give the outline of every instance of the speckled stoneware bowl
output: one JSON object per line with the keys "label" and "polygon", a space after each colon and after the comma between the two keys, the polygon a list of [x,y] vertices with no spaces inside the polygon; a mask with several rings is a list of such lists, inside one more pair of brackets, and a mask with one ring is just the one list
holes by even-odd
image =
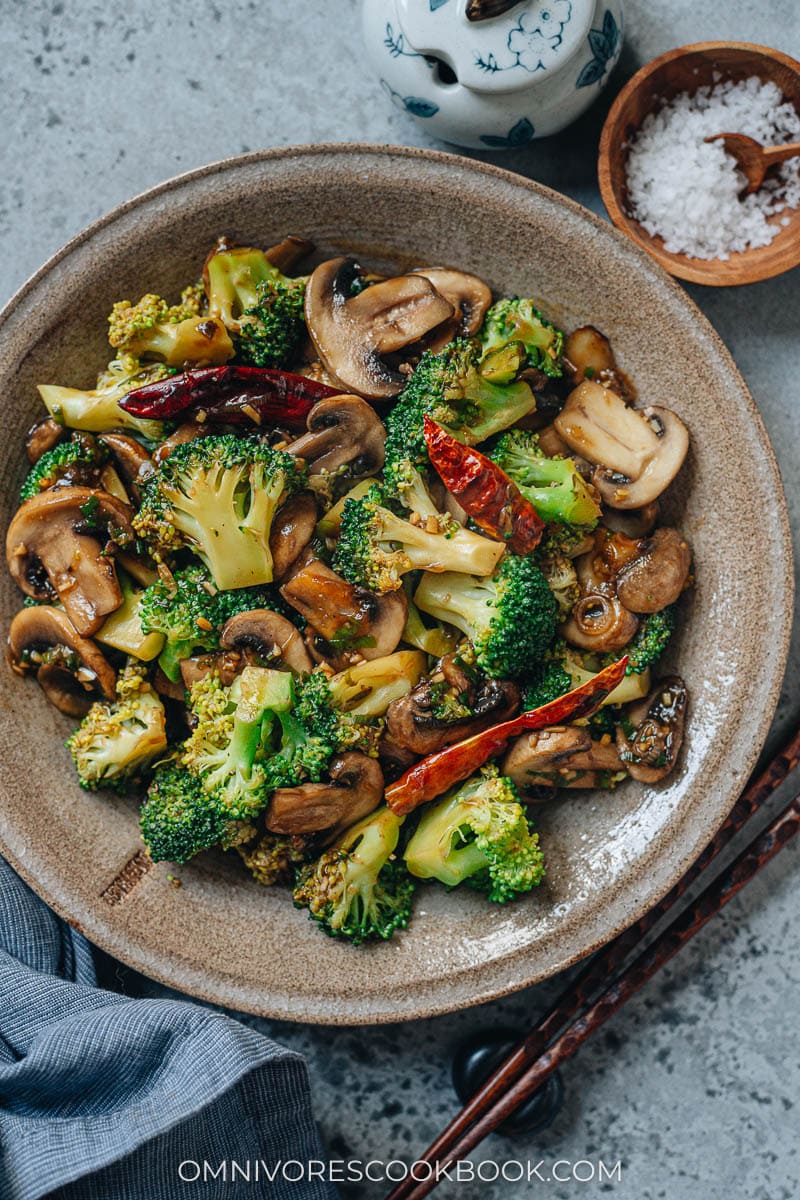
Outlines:
{"label": "speckled stoneware bowl", "polygon": [[[792,601],[790,547],[780,476],[759,415],[724,345],[682,290],[631,241],[572,202],[501,170],[440,153],[364,146],[280,149],[235,159],[180,177],[120,207],[69,244],[28,283],[0,316],[0,393],[3,409],[1,485],[5,526],[25,469],[21,439],[39,411],[35,385],[39,380],[87,386],[105,359],[104,320],[114,299],[153,290],[170,295],[195,274],[209,245],[220,232],[268,246],[289,230],[313,238],[324,255],[353,250],[370,262],[453,264],[483,276],[500,292],[534,294],[565,327],[592,322],[610,335],[622,366],[635,380],[645,401],[674,408],[690,426],[693,447],[667,508],[694,544],[699,586],[683,603],[681,631],[669,659],[687,678],[692,704],[680,769],[661,787],[625,784],[614,795],[570,793],[539,811],[548,866],[547,882],[532,896],[503,909],[470,894],[420,887],[412,926],[389,943],[354,950],[321,935],[281,892],[260,889],[231,858],[211,854],[180,870],[182,888],[170,886],[165,865],[152,866],[140,848],[134,802],[79,791],[63,742],[71,725],[48,706],[35,683],[3,676],[0,777],[0,847],[28,882],[93,941],[141,971],[184,991],[243,1010],[308,1022],[369,1023],[430,1015],[477,1003],[549,976],[605,942],[661,897],[721,824],[756,758],[774,709],[784,666]],[[4,571],[0,590],[4,628],[21,601]]]}

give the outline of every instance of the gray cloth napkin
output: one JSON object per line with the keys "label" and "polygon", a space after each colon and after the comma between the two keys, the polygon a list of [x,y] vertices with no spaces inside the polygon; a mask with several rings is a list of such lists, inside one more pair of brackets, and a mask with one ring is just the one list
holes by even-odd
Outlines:
{"label": "gray cloth napkin", "polygon": [[[303,1058],[222,1014],[185,1001],[129,999],[97,988],[91,949],[85,939],[59,920],[0,858],[0,1198],[8,1200],[173,1200],[214,1199],[333,1200],[337,1192],[318,1178],[291,1183],[279,1170],[273,1183],[254,1165],[324,1160],[312,1112],[307,1070]],[[229,1165],[215,1181],[207,1170],[196,1183],[180,1179],[181,1163],[211,1163],[211,1173],[232,1162],[251,1165],[251,1181],[232,1179]],[[194,1165],[182,1167],[183,1176],[195,1175]]]}

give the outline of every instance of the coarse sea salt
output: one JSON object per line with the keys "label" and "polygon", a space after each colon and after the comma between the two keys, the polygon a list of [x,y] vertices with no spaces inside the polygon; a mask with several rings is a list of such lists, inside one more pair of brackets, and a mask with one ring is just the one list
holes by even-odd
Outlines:
{"label": "coarse sea salt", "polygon": [[701,259],[726,259],[734,252],[768,245],[789,219],[771,223],[766,218],[800,205],[800,158],[789,159],[756,193],[739,197],[747,181],[731,156],[725,153],[721,142],[707,143],[704,138],[722,132],[741,132],[768,146],[800,139],[800,117],[775,84],[752,77],[737,83],[717,81],[692,93],[683,92],[647,117],[630,145],[626,171],[630,212],[651,236],[661,236],[666,250]]}

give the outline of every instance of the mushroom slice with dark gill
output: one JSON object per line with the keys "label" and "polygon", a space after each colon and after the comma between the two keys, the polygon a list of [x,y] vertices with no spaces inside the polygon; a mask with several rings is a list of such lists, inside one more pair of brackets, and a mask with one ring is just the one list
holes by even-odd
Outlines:
{"label": "mushroom slice with dark gill", "polygon": [[617,594],[623,605],[632,612],[642,614],[658,612],[675,602],[685,588],[691,567],[691,550],[685,538],[674,528],[665,527],[657,530],[648,538],[640,542],[640,553],[621,569],[616,580]]}
{"label": "mushroom slice with dark gill", "polygon": [[329,658],[336,666],[347,667],[352,653],[358,659],[376,659],[392,653],[400,641],[405,625],[407,606],[405,595],[401,590],[381,596],[349,583],[319,560],[314,559],[296,572],[280,589],[282,597],[303,616],[314,631],[328,645],[321,647],[322,658]]}
{"label": "mushroom slice with dark gill", "polygon": [[383,797],[384,781],[382,769],[376,760],[356,751],[350,751],[334,759],[329,770],[330,781],[310,783],[288,788],[280,788],[273,792],[267,812],[266,827],[270,832],[282,835],[306,834],[327,831],[332,835],[352,825],[378,807]]}
{"label": "mushroom slice with dark gill", "polygon": [[520,706],[520,690],[512,681],[486,679],[476,687],[468,685],[464,692],[471,714],[455,720],[446,721],[434,716],[434,690],[437,684],[430,679],[424,679],[411,690],[408,695],[394,701],[387,710],[387,733],[395,745],[421,756],[432,753],[451,743],[471,736],[512,717]]}
{"label": "mushroom slice with dark gill", "polygon": [[491,290],[483,280],[472,274],[451,268],[441,267],[425,267],[416,269],[412,274],[422,275],[430,281],[440,295],[452,305],[454,312],[441,326],[433,330],[425,339],[425,347],[436,354],[457,336],[472,337],[479,332],[485,315],[492,302]]}
{"label": "mushroom slice with dark gill", "polygon": [[7,561],[12,578],[26,595],[39,600],[50,600],[54,591],[80,635],[90,636],[100,628],[104,618],[120,606],[122,598],[112,551],[116,545],[134,543],[130,507],[106,492],[83,487],[63,487],[41,493],[22,504],[9,526],[6,542]]}
{"label": "mushroom slice with dark gill", "polygon": [[33,672],[49,701],[61,712],[72,717],[82,717],[99,695],[110,701],[115,697],[116,673],[96,644],[80,635],[63,610],[45,605],[38,605],[22,609],[12,620],[9,632],[7,654],[9,665],[14,672],[21,675]]}
{"label": "mushroom slice with dark gill", "polygon": [[307,326],[318,355],[326,369],[344,388],[370,400],[385,400],[397,396],[407,381],[407,377],[385,360],[387,355],[395,354],[423,337],[453,314],[453,307],[424,276],[408,274],[387,279],[353,293],[363,279],[361,269],[354,259],[343,257],[323,262],[311,275],[305,294],[305,314]]}
{"label": "mushroom slice with dark gill", "polygon": [[502,761],[501,772],[511,778],[521,790],[552,787],[565,788],[590,788],[598,786],[603,776],[626,770],[616,746],[592,740],[587,728],[574,726],[554,726],[540,731],[523,735],[512,744]]}
{"label": "mushroom slice with dark gill", "polygon": [[319,401],[311,410],[307,419],[308,432],[287,446],[288,452],[305,460],[311,475],[336,471],[347,466],[349,478],[356,479],[374,474],[384,466],[385,428],[372,407],[357,395],[337,395]]}
{"label": "mushroom slice with dark gill", "polygon": [[318,515],[316,498],[308,491],[295,494],[280,507],[274,517],[270,532],[269,544],[273,562],[273,578],[275,582],[280,583],[285,581],[314,537]]}
{"label": "mushroom slice with dark gill", "polygon": [[654,407],[637,410],[627,405],[617,393],[593,381],[586,380],[572,391],[563,409],[554,421],[555,429],[573,451],[597,466],[591,479],[606,504],[614,508],[639,509],[655,500],[672,481],[684,462],[689,444],[688,431],[678,416],[670,410]]}
{"label": "mushroom slice with dark gill", "polygon": [[645,700],[629,708],[625,720],[616,728],[617,747],[625,767],[632,778],[644,783],[658,782],[667,776],[675,765],[682,742],[688,698],[686,685],[678,675],[670,675],[659,680]]}
{"label": "mushroom slice with dark gill", "polygon": [[228,650],[251,651],[262,660],[273,664],[278,660],[295,673],[301,674],[310,672],[314,667],[300,634],[287,618],[269,609],[263,608],[239,613],[230,618],[223,627],[220,634],[220,648]]}

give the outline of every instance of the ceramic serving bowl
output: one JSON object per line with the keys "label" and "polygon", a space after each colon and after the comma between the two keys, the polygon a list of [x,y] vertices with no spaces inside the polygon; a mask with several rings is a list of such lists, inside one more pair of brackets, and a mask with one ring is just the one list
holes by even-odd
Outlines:
{"label": "ceramic serving bowl", "polygon": [[[40,410],[35,385],[44,380],[87,386],[106,359],[104,320],[113,300],[153,290],[169,296],[195,274],[218,233],[268,246],[290,230],[315,239],[319,256],[353,250],[372,265],[449,263],[484,276],[499,292],[532,294],[567,328],[591,321],[611,336],[620,364],[637,382],[644,401],[674,407],[692,431],[691,451],[666,510],[693,542],[698,584],[682,604],[681,630],[668,659],[687,679],[691,701],[686,744],[677,773],[655,788],[627,783],[612,794],[570,793],[536,812],[549,867],[547,881],[534,895],[502,908],[471,894],[421,886],[412,925],[390,942],[355,949],[323,936],[282,892],[259,888],[230,856],[208,854],[180,870],[181,888],[170,884],[166,864],[152,865],[140,846],[134,801],[79,790],[63,742],[71,724],[48,706],[36,684],[4,675],[0,716],[0,849],[47,902],[97,944],[146,974],[211,1001],[279,1018],[328,1023],[370,1023],[425,1016],[481,1002],[554,974],[609,939],[660,898],[721,825],[755,760],[775,706],[785,661],[792,600],[790,541],[780,478],[760,417],[726,349],[684,292],[629,240],[571,201],[507,172],[440,153],[365,146],[324,146],[269,151],[223,162],[177,178],[116,209],[65,247],[14,298],[0,317],[0,391],[3,420],[0,471],[3,523],[7,525],[24,472],[22,437]],[[22,600],[3,570],[0,585],[0,622],[6,626]]]}
{"label": "ceramic serving bowl", "polygon": [[678,278],[708,286],[730,286],[752,283],[779,275],[800,264],[800,209],[786,210],[768,219],[780,229],[769,245],[731,254],[728,259],[702,260],[666,250],[661,237],[653,236],[630,214],[626,182],[627,150],[646,116],[681,92],[692,92],[721,80],[735,82],[755,76],[766,82],[773,82],[800,113],[800,62],[781,51],[753,44],[721,41],[699,43],[671,50],[642,67],[619,92],[604,123],[598,154],[598,180],[603,200],[611,221],[646,251],[664,268]]}

